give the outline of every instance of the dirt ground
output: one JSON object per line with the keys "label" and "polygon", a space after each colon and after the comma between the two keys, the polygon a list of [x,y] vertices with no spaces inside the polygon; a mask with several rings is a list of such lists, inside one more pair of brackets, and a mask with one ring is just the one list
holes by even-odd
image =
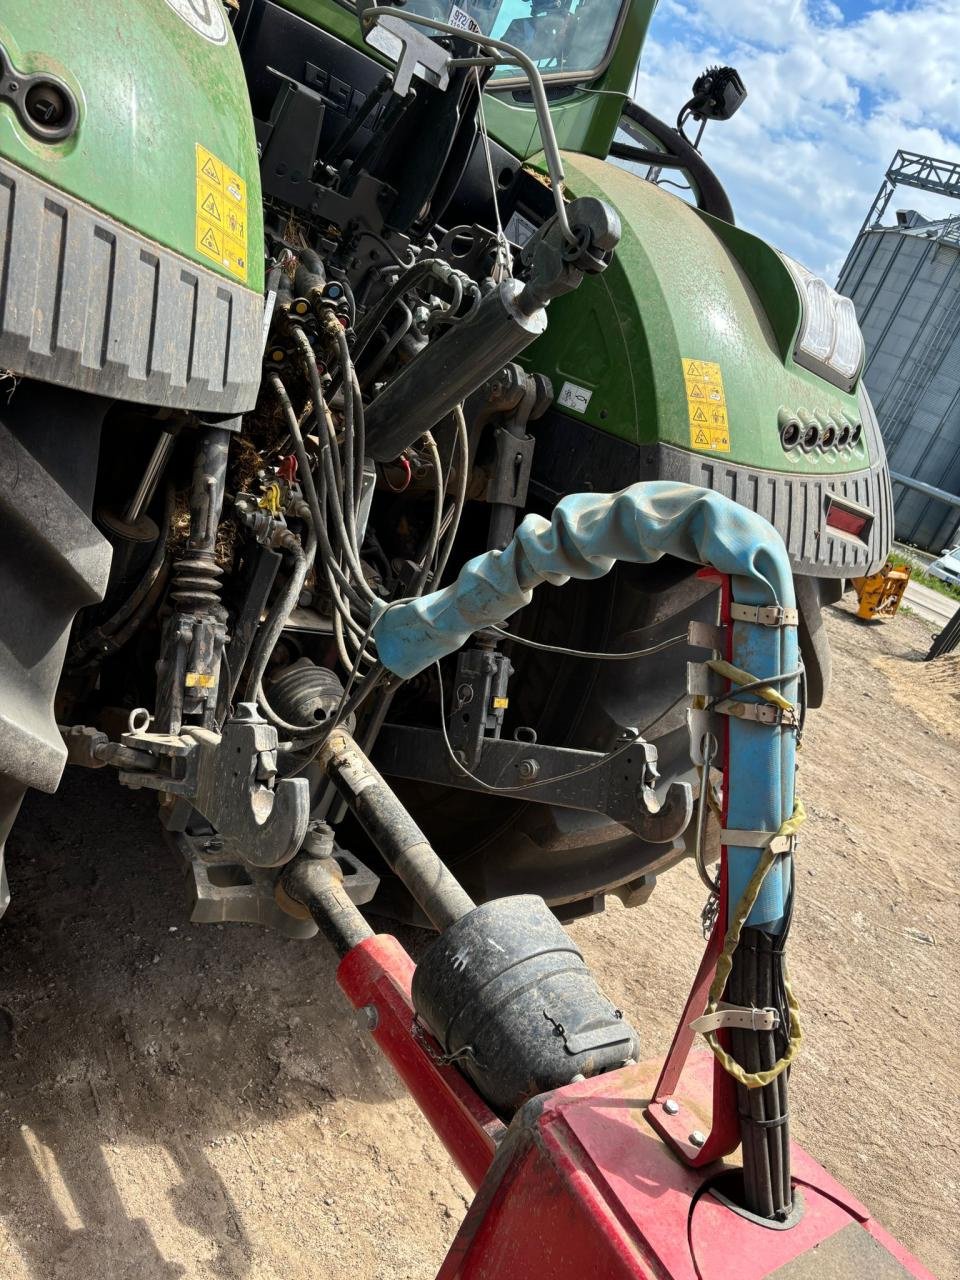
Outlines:
{"label": "dirt ground", "polygon": [[[183,1276],[198,1280],[352,1280],[433,1277],[468,1202],[466,1185],[345,1007],[321,944],[294,943],[243,925],[209,928],[186,923],[183,887],[157,830],[149,797],[122,791],[102,774],[67,777],[58,797],[31,796],[10,845],[9,866],[14,902],[0,929],[0,1272],[4,1280],[163,1280]],[[960,1102],[958,940],[960,773],[960,659],[922,665],[930,631],[913,617],[866,629],[841,605],[828,619],[835,652],[835,683],[828,710],[811,716],[803,744],[802,791],[810,818],[801,845],[792,970],[802,1003],[807,1042],[793,1078],[794,1133],[944,1280],[960,1278]],[[703,894],[691,867],[666,875],[648,905],[631,912],[615,907],[571,928],[604,985],[641,1030],[646,1054],[664,1052],[703,945],[698,923]]]}

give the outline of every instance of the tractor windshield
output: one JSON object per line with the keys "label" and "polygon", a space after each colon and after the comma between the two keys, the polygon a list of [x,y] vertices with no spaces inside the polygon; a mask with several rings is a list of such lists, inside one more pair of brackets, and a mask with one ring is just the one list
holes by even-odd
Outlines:
{"label": "tractor windshield", "polygon": [[[623,0],[464,0],[448,5],[438,0],[409,0],[403,8],[422,15],[466,25],[465,15],[477,23],[483,33],[517,46],[533,60],[544,75],[585,76],[599,69],[613,40]],[[501,67],[493,74],[499,79],[516,77],[517,72],[514,67]]]}

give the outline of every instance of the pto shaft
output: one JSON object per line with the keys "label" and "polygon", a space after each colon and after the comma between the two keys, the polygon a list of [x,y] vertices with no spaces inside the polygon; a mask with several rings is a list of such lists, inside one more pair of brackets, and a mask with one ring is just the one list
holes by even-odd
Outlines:
{"label": "pto shaft", "polygon": [[423,833],[389,786],[349,734],[338,728],[331,733],[318,756],[320,764],[384,858],[437,929],[442,931],[473,910],[475,904],[434,850]]}

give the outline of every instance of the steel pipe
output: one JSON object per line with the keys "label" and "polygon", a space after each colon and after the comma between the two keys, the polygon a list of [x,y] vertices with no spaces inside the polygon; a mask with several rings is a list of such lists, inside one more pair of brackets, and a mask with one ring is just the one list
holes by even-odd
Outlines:
{"label": "steel pipe", "polygon": [[960,508],[960,496],[907,476],[891,471],[890,476],[892,482],[930,497],[956,508]]}
{"label": "steel pipe", "polygon": [[163,430],[158,440],[136,491],[123,517],[124,521],[132,526],[136,524],[152,499],[159,481],[164,471],[176,438],[175,432]]}
{"label": "steel pipe", "polygon": [[334,729],[321,749],[317,760],[330,778],[336,789],[373,841],[388,864],[401,880],[436,928],[443,930],[474,909],[475,904],[437,854],[403,805],[351,736],[341,729]]}

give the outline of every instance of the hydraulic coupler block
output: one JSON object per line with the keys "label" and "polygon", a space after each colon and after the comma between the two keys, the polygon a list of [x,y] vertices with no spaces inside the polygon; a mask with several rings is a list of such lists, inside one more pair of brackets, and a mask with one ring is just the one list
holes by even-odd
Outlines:
{"label": "hydraulic coupler block", "polygon": [[441,934],[415,968],[411,995],[419,1017],[437,1039],[448,1059],[455,1062],[494,1109],[509,1115],[534,1095],[620,1067],[638,1056],[638,1038],[629,1024],[600,990],[574,943],[539,896],[525,895],[490,901],[461,917]]}

